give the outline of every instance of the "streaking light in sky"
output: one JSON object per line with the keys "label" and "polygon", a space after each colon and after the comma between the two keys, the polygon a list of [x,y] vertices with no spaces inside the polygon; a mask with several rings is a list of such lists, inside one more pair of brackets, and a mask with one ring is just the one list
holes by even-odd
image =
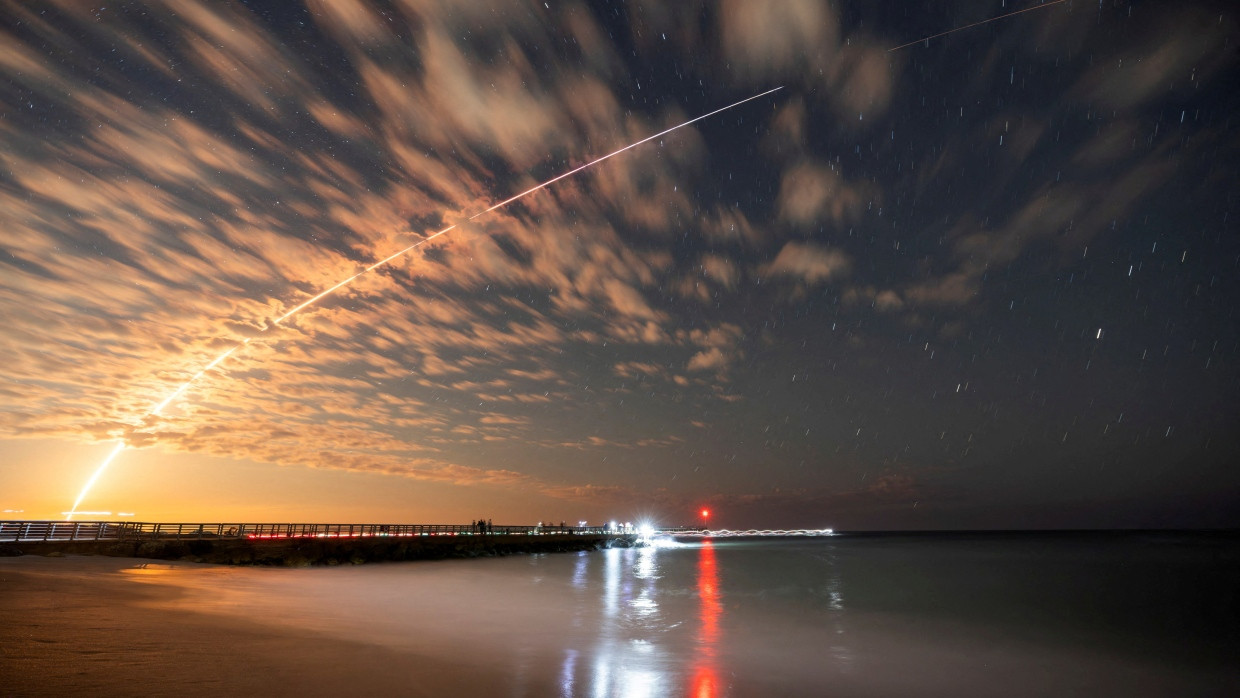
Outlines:
{"label": "streaking light in sky", "polygon": [[921,42],[985,24],[1001,19],[1023,13],[1052,6],[1067,1],[1065,0],[1053,0],[1053,1],[979,21],[943,32],[929,36],[889,49],[889,53],[908,47]]}
{"label": "streaking light in sky", "polygon": [[[78,507],[102,474],[111,463],[125,447],[124,439],[118,440],[114,448],[103,460],[84,484],[70,511],[66,513],[66,520],[70,520],[76,512]],[[173,396],[180,393],[188,383],[178,388]],[[156,414],[166,401],[150,413]]]}
{"label": "streaking light in sky", "polygon": [[[470,221],[494,211],[613,157],[662,136],[750,101],[755,100],[780,90],[781,86],[755,95],[694,118],[659,132],[586,163],[495,204],[469,217]],[[415,249],[457,228],[458,224],[453,224],[376,262],[297,305],[274,320],[276,326],[326,297],[347,286],[360,277],[401,257]],[[144,418],[157,415],[189,387],[237,351],[253,341],[256,337],[250,337],[223,352],[182,384],[155,406]],[[124,438],[118,440],[114,448],[97,467],[84,484],[72,507],[65,515],[67,520],[80,513],[77,509],[103,473],[125,448]]]}

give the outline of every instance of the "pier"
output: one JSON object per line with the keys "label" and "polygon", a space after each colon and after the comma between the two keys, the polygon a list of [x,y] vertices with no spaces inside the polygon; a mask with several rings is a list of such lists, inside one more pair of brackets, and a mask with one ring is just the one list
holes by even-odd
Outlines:
{"label": "pier", "polygon": [[368,562],[491,556],[526,553],[565,552],[635,545],[637,537],[634,533],[601,526],[492,525],[474,524],[205,523],[166,523],[98,521],[39,521],[0,521],[0,555],[34,554],[39,555],[88,554],[230,564],[291,566],[353,564]]}
{"label": "pier", "polygon": [[664,527],[654,531],[654,535],[667,536],[677,538],[758,538],[775,537],[823,537],[836,535],[833,528],[816,529],[746,529],[742,530],[722,529],[711,529],[700,527]]}

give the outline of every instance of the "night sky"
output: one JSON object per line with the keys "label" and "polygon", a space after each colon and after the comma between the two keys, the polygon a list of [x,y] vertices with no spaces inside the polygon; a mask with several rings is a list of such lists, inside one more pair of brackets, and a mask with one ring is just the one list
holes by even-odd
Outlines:
{"label": "night sky", "polygon": [[[0,5],[0,508],[4,518],[59,518],[118,438],[128,444],[80,506],[149,521],[535,522],[633,520],[689,523],[707,505],[718,527],[873,529],[1240,526],[1240,245],[1236,232],[1240,171],[1240,15],[1232,2],[1063,2],[890,51],[911,41],[1041,3],[1035,1],[809,2],[458,2],[89,3],[64,1]],[[658,131],[782,84],[783,89],[652,141],[472,222],[468,218],[496,202]],[[277,325],[274,320],[321,291],[452,223],[461,225]],[[218,355],[253,338],[154,415],[151,410]]]}

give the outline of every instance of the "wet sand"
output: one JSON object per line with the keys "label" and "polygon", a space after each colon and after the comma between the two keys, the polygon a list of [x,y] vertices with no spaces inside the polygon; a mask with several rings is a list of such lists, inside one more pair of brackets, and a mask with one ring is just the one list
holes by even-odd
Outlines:
{"label": "wet sand", "polygon": [[[56,558],[25,556],[0,560],[0,696],[128,695],[169,696],[272,695],[334,696],[347,695],[498,695],[505,692],[505,677],[475,664],[454,665],[410,652],[318,635],[303,628],[248,620],[227,614],[195,612],[193,592],[174,585],[140,583],[133,572],[143,569],[156,571],[185,563],[161,564],[135,559],[76,556]],[[194,570],[210,567],[190,564]]]}

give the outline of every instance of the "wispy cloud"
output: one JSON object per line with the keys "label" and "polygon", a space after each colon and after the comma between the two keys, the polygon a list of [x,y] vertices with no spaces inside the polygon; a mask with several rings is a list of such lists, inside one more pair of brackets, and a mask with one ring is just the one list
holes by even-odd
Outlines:
{"label": "wispy cloud", "polygon": [[[62,7],[63,23],[53,25],[25,12],[50,54],[27,36],[6,38],[0,61],[29,99],[72,119],[64,138],[30,141],[6,130],[3,163],[11,178],[2,203],[16,222],[4,233],[11,273],[3,289],[8,319],[6,381],[21,386],[22,408],[4,411],[0,424],[7,434],[92,439],[123,437],[133,446],[192,451],[280,464],[366,470],[457,482],[517,482],[523,477],[454,463],[451,445],[484,441],[556,443],[554,419],[515,410],[571,408],[572,368],[554,358],[582,347],[620,344],[639,366],[663,360],[658,348],[677,345],[695,369],[705,367],[693,352],[716,352],[709,367],[721,371],[726,343],[682,336],[679,319],[654,294],[672,258],[651,245],[692,208],[687,191],[703,170],[706,145],[691,129],[513,208],[466,227],[275,328],[271,319],[304,298],[428,232],[428,228],[467,214],[570,163],[686,118],[679,108],[655,110],[653,118],[633,114],[600,76],[535,67],[526,39],[548,40],[548,27],[533,21],[492,27],[496,61],[483,61],[452,17],[413,2],[385,17],[364,3],[318,3],[310,14],[349,62],[327,76],[244,9],[185,1],[161,6],[143,24],[112,13],[98,35],[127,38],[131,63],[104,64],[110,80],[95,80],[86,64],[57,60],[56,51],[74,46],[74,29],[96,21],[87,8]],[[150,407],[218,353],[248,336],[261,338],[185,393],[164,417],[141,420]],[[605,35],[585,12],[572,11],[558,18],[577,36],[599,43]],[[725,286],[736,282],[735,266],[720,256],[709,261],[709,279]],[[341,80],[356,80],[357,96],[369,109],[341,105]],[[404,40],[419,46],[417,63],[400,59]],[[192,82],[194,91],[174,104],[162,99]],[[155,68],[158,74],[146,85],[134,81],[134,72]],[[507,411],[476,416],[478,404],[504,406]]]}

